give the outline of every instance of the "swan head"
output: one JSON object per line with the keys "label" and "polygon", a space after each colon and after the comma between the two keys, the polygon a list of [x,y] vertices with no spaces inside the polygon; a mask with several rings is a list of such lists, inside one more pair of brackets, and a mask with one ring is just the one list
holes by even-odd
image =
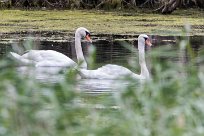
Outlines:
{"label": "swan head", "polygon": [[83,27],[79,27],[79,29],[78,27],[75,33],[75,38],[79,38],[80,39],[84,38],[88,41],[92,43],[92,41],[90,37],[90,31],[87,29]]}
{"label": "swan head", "polygon": [[150,38],[145,34],[140,34],[138,38],[138,47],[139,51],[144,51],[145,45],[150,46],[152,46],[151,41],[150,43]]}

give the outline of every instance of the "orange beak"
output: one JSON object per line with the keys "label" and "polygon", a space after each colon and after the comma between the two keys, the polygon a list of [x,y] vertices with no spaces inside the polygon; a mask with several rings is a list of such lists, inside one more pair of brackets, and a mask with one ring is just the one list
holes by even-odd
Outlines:
{"label": "orange beak", "polygon": [[90,35],[86,35],[85,37],[87,41],[90,41],[88,42],[92,43],[92,41],[90,37]]}
{"label": "orange beak", "polygon": [[145,42],[146,45],[151,46],[152,46],[152,42],[151,44],[150,39],[147,39]]}

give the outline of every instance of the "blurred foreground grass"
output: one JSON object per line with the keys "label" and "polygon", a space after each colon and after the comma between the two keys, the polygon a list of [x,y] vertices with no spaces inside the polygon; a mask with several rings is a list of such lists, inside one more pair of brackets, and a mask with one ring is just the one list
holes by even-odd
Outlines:
{"label": "blurred foreground grass", "polygon": [[[4,59],[0,61],[0,77],[1,81],[0,86],[0,135],[5,136],[67,136],[125,136],[177,136],[190,135],[203,136],[204,134],[204,80],[203,65],[204,55],[202,51],[199,52],[199,56],[189,55],[193,54],[189,44],[188,38],[184,37],[179,44],[180,49],[175,49],[173,53],[168,47],[155,48],[151,50],[150,56],[152,60],[152,80],[139,85],[133,80],[127,79],[123,82],[128,82],[127,86],[122,86],[119,81],[119,91],[108,94],[92,95],[80,92],[76,88],[77,80],[75,80],[76,73],[68,69],[65,75],[65,80],[51,84],[43,84],[34,78],[23,76],[17,72],[11,61]],[[180,59],[179,64],[168,59],[176,55],[180,55]],[[188,55],[188,63],[181,60],[186,57],[186,52]],[[195,66],[199,63],[199,67]],[[163,60],[157,61],[162,58]]]}

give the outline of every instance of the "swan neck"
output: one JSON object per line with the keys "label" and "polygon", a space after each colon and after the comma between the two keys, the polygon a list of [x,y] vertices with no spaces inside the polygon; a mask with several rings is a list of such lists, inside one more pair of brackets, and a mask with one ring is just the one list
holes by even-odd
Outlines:
{"label": "swan neck", "polygon": [[141,74],[139,74],[147,79],[149,79],[150,78],[148,69],[147,68],[145,58],[145,53],[144,49],[145,45],[144,46],[140,46],[139,53],[139,62],[141,69]]}
{"label": "swan neck", "polygon": [[81,43],[81,39],[76,33],[75,36],[75,47],[77,59],[79,64],[81,64],[80,67],[80,68],[87,69],[87,64],[83,54]]}

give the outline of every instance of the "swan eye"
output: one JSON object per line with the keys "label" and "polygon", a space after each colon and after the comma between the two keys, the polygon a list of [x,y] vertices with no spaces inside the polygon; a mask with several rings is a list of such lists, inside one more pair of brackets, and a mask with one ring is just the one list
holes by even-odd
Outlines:
{"label": "swan eye", "polygon": [[149,38],[145,37],[144,37],[145,41]]}
{"label": "swan eye", "polygon": [[89,35],[90,37],[90,33],[86,31],[84,32],[86,32],[86,36]]}

